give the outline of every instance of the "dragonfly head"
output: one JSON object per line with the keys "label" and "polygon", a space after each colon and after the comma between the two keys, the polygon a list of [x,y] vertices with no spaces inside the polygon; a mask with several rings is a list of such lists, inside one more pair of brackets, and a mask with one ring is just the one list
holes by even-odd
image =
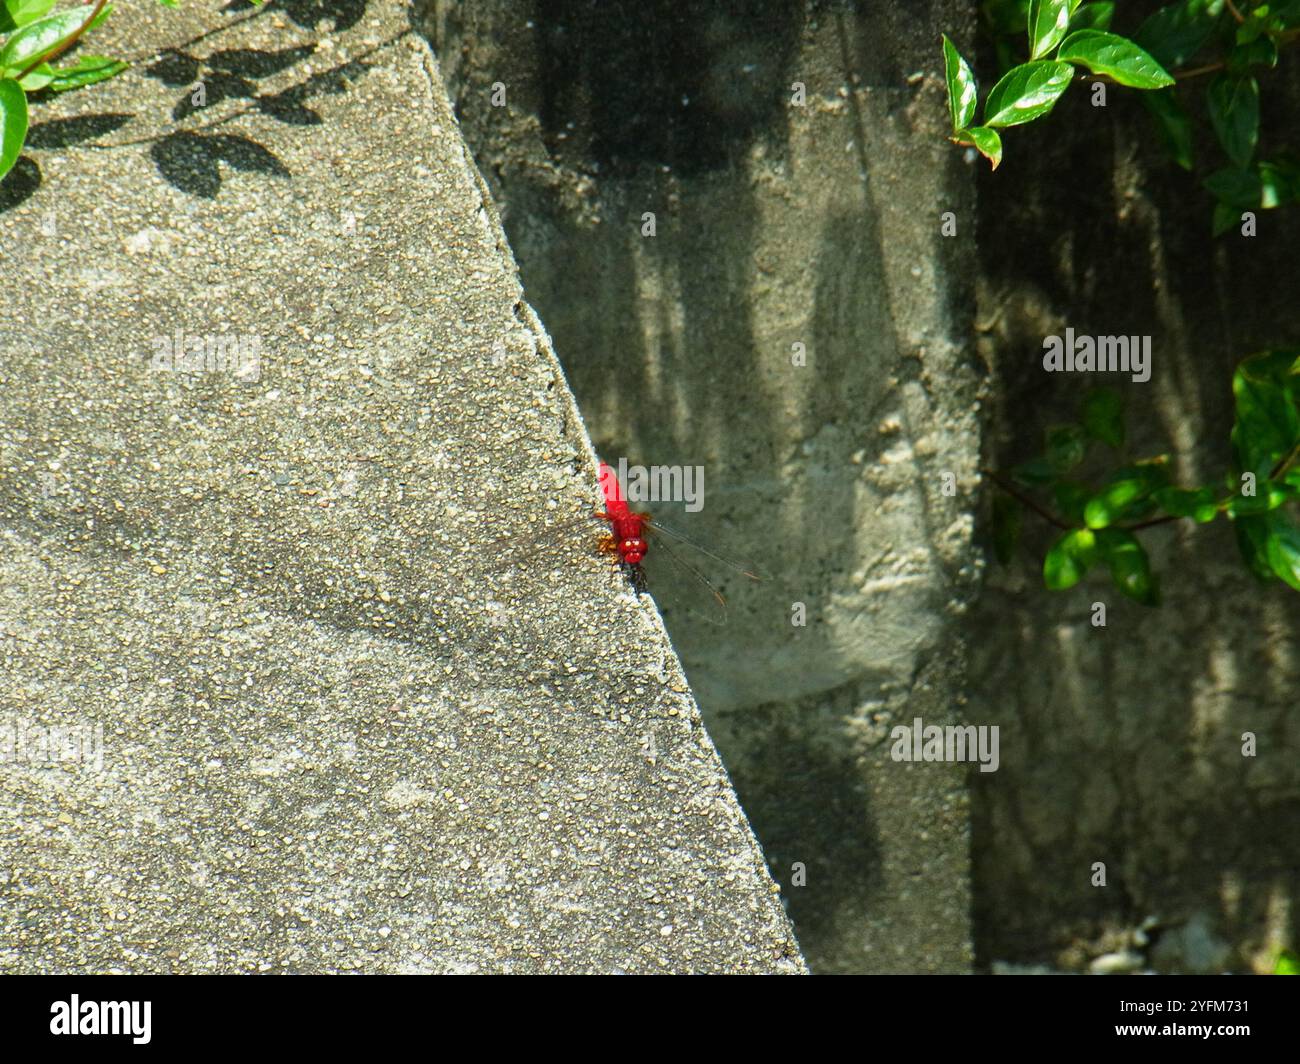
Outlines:
{"label": "dragonfly head", "polygon": [[638,567],[644,558],[647,551],[647,544],[645,540],[639,537],[621,539],[618,545],[618,551],[621,559],[629,566]]}

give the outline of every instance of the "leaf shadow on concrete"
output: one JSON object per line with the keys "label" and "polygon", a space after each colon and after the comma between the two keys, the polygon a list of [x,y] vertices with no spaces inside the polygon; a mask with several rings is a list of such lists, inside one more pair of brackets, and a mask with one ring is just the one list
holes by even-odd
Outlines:
{"label": "leaf shadow on concrete", "polygon": [[[71,147],[118,129],[132,118],[131,114],[106,113],[47,120],[31,124],[24,147],[32,149],[57,149]],[[17,206],[35,193],[42,183],[39,165],[30,156],[22,156],[14,168],[0,182],[0,213]]]}
{"label": "leaf shadow on concrete", "polygon": [[[297,25],[306,29],[317,29],[323,21],[330,21],[335,33],[351,28],[364,16],[367,7],[366,0],[279,0],[274,9],[284,13]],[[222,12],[249,12],[257,10],[258,6],[246,0],[235,0],[224,8]]]}
{"label": "leaf shadow on concrete", "polygon": [[[229,101],[246,103],[245,108],[220,120],[224,122],[248,113],[261,113],[286,125],[304,127],[322,124],[322,115],[307,104],[314,96],[345,94],[349,82],[363,76],[372,64],[366,61],[374,50],[323,71],[317,71],[298,83],[276,92],[264,91],[260,82],[285,72],[317,54],[317,41],[274,51],[254,48],[226,47],[201,56],[192,48],[210,34],[165,50],[143,73],[168,87],[182,89],[171,110],[171,120],[180,123]],[[151,154],[163,178],[183,192],[203,198],[213,198],[220,192],[222,163],[244,172],[289,179],[291,172],[273,150],[243,134],[209,132],[210,125],[178,130],[161,136],[151,147]],[[323,20],[332,23],[334,33],[354,26],[366,12],[365,0],[322,0],[318,2],[281,4],[275,7],[302,27],[315,30]],[[226,11],[250,11],[252,6],[241,2],[227,6]]]}
{"label": "leaf shadow on concrete", "polygon": [[28,155],[21,155],[13,167],[0,182],[0,213],[11,209],[26,201],[40,188],[43,179],[38,163]]}

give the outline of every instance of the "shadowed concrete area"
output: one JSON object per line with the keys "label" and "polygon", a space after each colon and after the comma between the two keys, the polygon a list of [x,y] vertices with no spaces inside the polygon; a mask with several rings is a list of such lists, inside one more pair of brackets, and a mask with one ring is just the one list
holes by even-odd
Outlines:
{"label": "shadowed concrete area", "polygon": [[[540,322],[525,302],[495,212],[465,151],[432,58],[398,3],[220,10],[213,4],[119,10],[100,31],[95,50],[136,60],[124,77],[36,108],[30,149],[0,194],[7,258],[9,295],[0,311],[0,705],[13,742],[0,766],[0,971],[799,972],[804,967],[777,895],[650,600],[636,600],[592,548],[595,532],[580,525],[598,501],[591,447]],[[84,759],[48,758],[50,739],[90,739]],[[572,519],[574,529],[543,551],[534,538]]]}
{"label": "shadowed concrete area", "polygon": [[[971,542],[979,489],[979,377],[970,341],[974,307],[974,168],[949,144],[939,34],[970,27],[971,6],[956,0],[894,5],[836,0],[675,0],[417,0],[415,22],[436,43],[463,128],[501,209],[529,296],[551,329],[600,453],[646,464],[703,466],[710,488],[690,534],[765,569],[767,579],[751,586],[718,570],[731,603],[726,625],[707,624],[684,609],[664,613],[701,706],[784,894],[815,972],[953,972],[971,967],[967,765],[895,763],[887,739],[893,726],[964,720],[965,651],[959,622],[976,590],[981,561]],[[960,239],[940,235],[944,211],[960,215]],[[674,582],[663,569],[651,574],[653,590]]]}

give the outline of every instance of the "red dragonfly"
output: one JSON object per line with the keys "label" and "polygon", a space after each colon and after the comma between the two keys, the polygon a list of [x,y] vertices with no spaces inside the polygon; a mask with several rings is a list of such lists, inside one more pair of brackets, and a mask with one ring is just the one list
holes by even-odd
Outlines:
{"label": "red dragonfly", "polygon": [[599,467],[599,481],[606,509],[595,516],[609,523],[609,530],[602,539],[600,548],[603,553],[616,555],[619,566],[627,576],[635,594],[647,593],[648,587],[642,563],[650,548],[650,542],[707,588],[720,607],[726,608],[725,598],[701,572],[670,549],[662,536],[676,538],[706,556],[735,570],[752,581],[759,581],[759,577],[740,564],[709,549],[679,532],[653,519],[650,513],[631,511],[615,471],[602,460]]}

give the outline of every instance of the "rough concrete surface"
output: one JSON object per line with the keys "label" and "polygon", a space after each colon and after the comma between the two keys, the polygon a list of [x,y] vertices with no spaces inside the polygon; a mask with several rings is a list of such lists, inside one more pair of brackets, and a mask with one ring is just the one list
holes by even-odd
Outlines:
{"label": "rough concrete surface", "polygon": [[[644,464],[703,466],[709,491],[691,534],[765,569],[765,581],[751,587],[715,567],[732,602],[726,625],[683,609],[665,615],[713,734],[788,902],[798,935],[815,971],[964,971],[971,966],[967,766],[898,764],[889,757],[892,725],[962,720],[965,671],[959,621],[976,587],[981,562],[971,540],[979,487],[979,378],[972,349],[974,170],[948,143],[939,32],[968,33],[973,12],[957,0],[898,5],[782,0],[534,3],[530,0],[424,0],[415,5],[417,25],[435,41],[463,127],[501,208],[529,298],[551,329],[600,453]],[[940,236],[942,212],[958,212],[962,240]],[[674,579],[663,567],[652,573],[652,589]],[[809,622],[791,623],[800,604]]]}
{"label": "rough concrete surface", "polygon": [[[803,966],[774,887],[649,600],[635,600],[578,526],[551,551],[535,542],[548,529],[589,514],[596,501],[591,450],[541,324],[525,302],[494,210],[464,150],[432,57],[396,2],[257,9],[123,4],[98,34],[96,50],[137,60],[126,76],[37,108],[27,156],[0,193],[8,297],[0,310],[0,700],[6,724],[37,737],[53,726],[102,730],[102,764],[9,756],[0,768],[0,971],[799,972]],[[252,338],[261,346],[253,368],[168,366],[164,339]]]}

